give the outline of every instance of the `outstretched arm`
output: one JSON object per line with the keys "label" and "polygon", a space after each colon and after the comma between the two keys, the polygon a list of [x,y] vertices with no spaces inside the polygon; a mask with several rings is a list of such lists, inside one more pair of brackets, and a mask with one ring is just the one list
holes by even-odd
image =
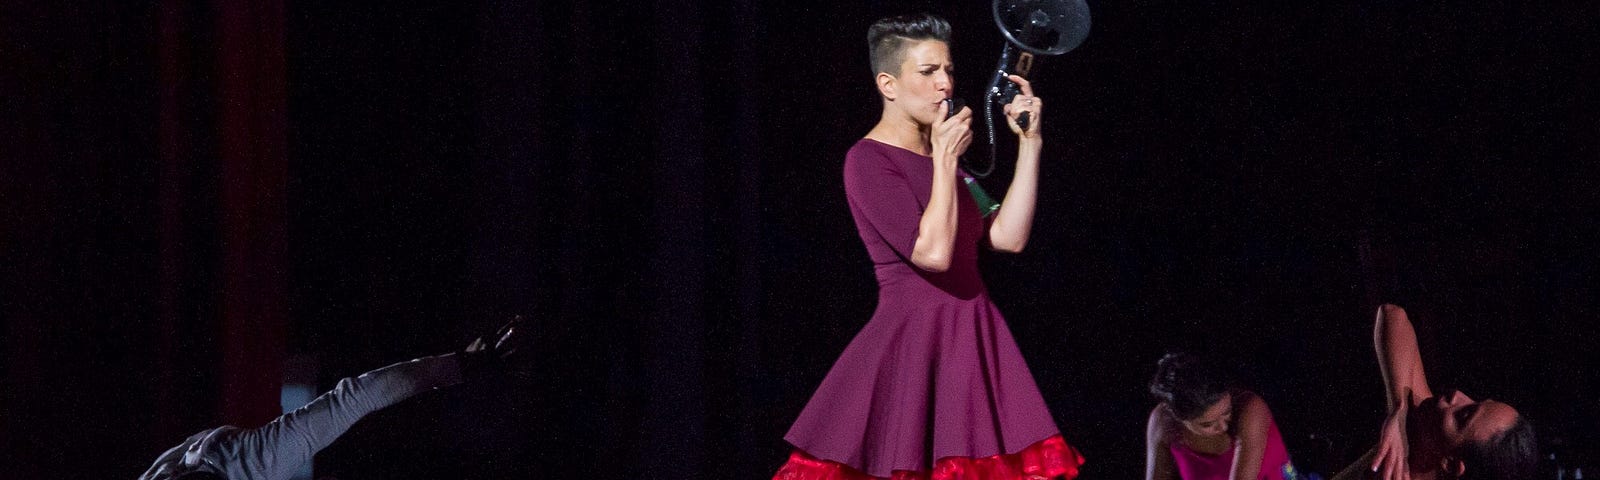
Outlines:
{"label": "outstretched arm", "polygon": [[455,385],[491,372],[508,370],[511,357],[527,340],[519,316],[488,337],[479,337],[460,352],[420,358],[394,364],[339,381],[335,388],[302,407],[259,428],[241,431],[220,446],[227,459],[221,463],[227,470],[226,478],[247,479],[288,479],[318,452],[332,443],[363,417],[419,394],[439,388]]}
{"label": "outstretched arm", "polygon": [[[1035,96],[1030,83],[1023,77],[1011,75],[1010,80],[1018,84],[1022,93],[1014,98],[1004,109],[1008,124],[1019,137],[1018,156],[1014,176],[989,231],[989,243],[994,250],[1015,253],[1022,251],[1028,242],[1035,210],[1042,143],[1040,129],[1043,100]],[[1026,111],[1030,116],[1028,130],[1021,129],[1016,118]]]}
{"label": "outstretched arm", "polygon": [[259,428],[241,432],[228,446],[234,457],[230,465],[262,476],[249,478],[290,478],[295,470],[306,464],[319,451],[328,446],[364,416],[397,403],[417,394],[437,388],[461,383],[463,379],[459,353],[421,358],[391,365],[340,381],[335,388],[302,407]]}

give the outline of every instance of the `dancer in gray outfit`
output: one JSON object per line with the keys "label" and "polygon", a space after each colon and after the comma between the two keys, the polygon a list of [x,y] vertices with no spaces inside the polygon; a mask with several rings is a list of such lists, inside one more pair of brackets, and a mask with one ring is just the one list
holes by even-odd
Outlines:
{"label": "dancer in gray outfit", "polygon": [[223,426],[200,432],[162,454],[138,480],[281,480],[290,478],[309,462],[317,452],[328,446],[364,416],[400,402],[417,394],[457,384],[493,369],[500,369],[522,340],[518,321],[512,321],[487,340],[480,337],[461,352],[419,358],[394,364],[339,381],[335,388],[302,407],[258,428],[251,429]]}

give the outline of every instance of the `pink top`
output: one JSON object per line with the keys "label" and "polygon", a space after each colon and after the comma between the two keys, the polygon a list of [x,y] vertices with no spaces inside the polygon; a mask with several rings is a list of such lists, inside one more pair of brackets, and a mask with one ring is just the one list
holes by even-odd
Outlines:
{"label": "pink top", "polygon": [[[1237,439],[1226,451],[1216,455],[1204,454],[1193,450],[1180,440],[1169,442],[1169,448],[1183,480],[1227,480],[1231,474],[1234,454],[1237,447]],[[1295,480],[1298,475],[1291,463],[1276,422],[1269,419],[1269,429],[1260,469],[1259,480]]]}

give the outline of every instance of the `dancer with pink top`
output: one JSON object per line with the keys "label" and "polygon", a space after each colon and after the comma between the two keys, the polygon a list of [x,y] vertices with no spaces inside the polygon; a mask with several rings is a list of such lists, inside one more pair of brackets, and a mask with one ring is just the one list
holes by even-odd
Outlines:
{"label": "dancer with pink top", "polygon": [[1188,354],[1167,354],[1159,363],[1158,370],[1150,385],[1150,392],[1161,401],[1150,413],[1147,428],[1147,445],[1146,480],[1294,480],[1301,478],[1291,462],[1280,431],[1265,401],[1253,392],[1233,387],[1216,368],[1202,358]]}

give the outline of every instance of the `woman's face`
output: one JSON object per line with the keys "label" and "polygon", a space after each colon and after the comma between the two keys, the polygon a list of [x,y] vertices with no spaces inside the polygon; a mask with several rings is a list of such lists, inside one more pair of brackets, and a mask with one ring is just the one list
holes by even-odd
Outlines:
{"label": "woman's face", "polygon": [[1180,421],[1184,428],[1196,435],[1206,437],[1221,435],[1227,433],[1232,420],[1232,414],[1233,408],[1231,394],[1224,394],[1220,399],[1205,409],[1201,414],[1194,418]]}
{"label": "woman's face", "polygon": [[900,74],[895,77],[895,103],[921,124],[930,125],[943,119],[939,117],[940,102],[951,96],[953,91],[953,64],[950,58],[948,44],[938,40],[921,40],[906,47],[900,69]]}
{"label": "woman's face", "polygon": [[1435,425],[1436,433],[1446,451],[1452,451],[1469,443],[1483,443],[1509,428],[1515,423],[1519,416],[1517,410],[1502,402],[1491,400],[1477,401],[1458,391],[1450,391],[1430,399],[1423,404],[1424,420],[1429,425]]}

